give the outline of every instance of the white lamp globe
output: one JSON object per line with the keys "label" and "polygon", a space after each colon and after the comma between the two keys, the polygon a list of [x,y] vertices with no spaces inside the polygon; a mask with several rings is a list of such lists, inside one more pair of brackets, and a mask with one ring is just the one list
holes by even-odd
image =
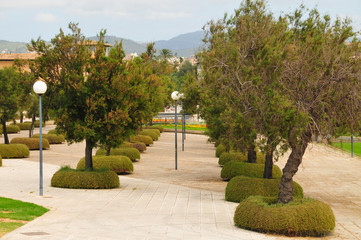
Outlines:
{"label": "white lamp globe", "polygon": [[46,83],[40,80],[36,82],[35,82],[33,86],[33,89],[36,94],[40,95],[45,93],[47,89],[47,87]]}
{"label": "white lamp globe", "polygon": [[177,91],[173,91],[175,92],[172,92],[171,96],[173,100],[177,101],[178,99],[179,101],[180,95],[179,97],[179,92]]}

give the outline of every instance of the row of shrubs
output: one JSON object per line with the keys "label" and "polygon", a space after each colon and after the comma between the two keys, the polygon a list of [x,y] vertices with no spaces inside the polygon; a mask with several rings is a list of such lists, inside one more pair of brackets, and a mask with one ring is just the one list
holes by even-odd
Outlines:
{"label": "row of shrubs", "polygon": [[140,153],[145,151],[147,147],[159,138],[161,130],[159,129],[147,129],[142,131],[137,135],[131,137],[130,142],[124,142],[120,147],[111,149],[109,156],[106,156],[106,149],[97,149],[95,156],[92,156],[93,167],[94,171],[86,171],[85,166],[85,158],[83,158],[78,162],[76,170],[69,167],[64,167],[54,174],[50,184],[54,187],[71,188],[99,189],[114,188],[119,186],[119,179],[116,174],[128,174],[133,172],[134,170],[133,162],[140,160]]}
{"label": "row of shrubs", "polygon": [[294,201],[287,204],[278,204],[277,199],[279,192],[279,184],[283,173],[277,165],[273,165],[272,173],[273,179],[263,179],[265,155],[257,151],[257,163],[247,163],[247,153],[235,152],[227,152],[225,145],[219,144],[216,149],[216,156],[219,157],[218,164],[222,166],[221,177],[224,180],[229,181],[225,191],[225,200],[240,203],[236,210],[234,217],[234,222],[236,226],[246,229],[267,233],[283,234],[289,236],[322,236],[333,230],[335,226],[335,219],[331,208],[326,204],[316,200],[304,198],[302,188],[297,182],[293,182],[294,193],[293,191]]}
{"label": "row of shrubs", "polygon": [[[8,134],[11,134],[18,133],[22,130],[30,130],[31,126],[31,122],[25,122],[21,123],[17,123],[15,124],[6,125],[6,130]],[[34,127],[39,127],[39,121],[37,121],[34,123]],[[0,134],[3,134],[3,130],[1,126],[0,130]],[[45,126],[44,122],[43,125],[44,126]]]}

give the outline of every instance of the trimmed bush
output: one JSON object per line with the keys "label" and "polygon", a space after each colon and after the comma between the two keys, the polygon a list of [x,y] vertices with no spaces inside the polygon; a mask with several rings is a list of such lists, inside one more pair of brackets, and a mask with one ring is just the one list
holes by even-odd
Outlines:
{"label": "trimmed bush", "polygon": [[[229,180],[236,176],[244,176],[256,178],[263,178],[264,168],[264,164],[252,163],[245,162],[231,161],[232,162],[227,162],[223,167],[221,171],[221,178],[224,180]],[[272,173],[272,177],[275,178],[280,178],[282,177],[282,173],[280,169],[277,165],[273,165]]]}
{"label": "trimmed bush", "polygon": [[[63,135],[49,134],[42,134],[43,138],[48,140],[49,142],[49,144],[60,144],[65,142],[65,139]],[[34,138],[40,138],[40,135],[39,134],[35,134],[31,137]]]}
{"label": "trimmed bush", "polygon": [[[129,173],[133,172],[134,169],[132,161],[127,157],[126,156],[122,156],[118,155],[120,156],[94,156],[92,157],[93,163],[93,167],[95,170],[104,169],[108,169],[113,171],[119,174]],[[80,169],[84,170],[85,168],[85,157],[79,161],[77,165],[77,169],[82,170]]]}
{"label": "trimmed bush", "polygon": [[[34,123],[34,128],[39,128],[40,125],[39,120],[36,120]],[[47,126],[46,125],[43,121],[42,126],[43,127]],[[23,123],[30,123],[31,125],[31,121],[26,121]]]}
{"label": "trimmed bush", "polygon": [[[19,133],[20,131],[20,127],[16,125],[6,125],[6,129],[8,134]],[[3,130],[1,125],[0,130],[0,134],[3,134]]]}
{"label": "trimmed bush", "polygon": [[[137,149],[133,148],[115,148],[110,150],[110,155],[121,155],[129,157],[132,160],[130,161],[135,161],[140,159],[140,153]],[[104,149],[100,149],[96,151],[96,156],[99,156],[106,155],[106,150]]]}
{"label": "trimmed bush", "polygon": [[[38,138],[13,138],[10,142],[10,144],[25,144],[27,147],[28,145],[29,150],[39,150],[40,148],[40,139]],[[49,142],[46,138],[42,139],[42,148],[45,149],[49,149],[50,147]]]}
{"label": "trimmed bush", "polygon": [[143,129],[143,131],[153,132],[157,134],[159,138],[160,134],[160,130],[158,129],[153,129],[149,128],[147,129]]}
{"label": "trimmed bush", "polygon": [[146,145],[144,143],[140,142],[131,143],[129,142],[124,142],[124,143],[119,146],[122,147],[128,147],[135,148],[140,152],[144,152],[146,149]]}
{"label": "trimmed bush", "polygon": [[2,156],[0,154],[0,168],[2,165]]}
{"label": "trimmed bush", "polygon": [[316,237],[325,235],[334,229],[335,225],[335,217],[331,208],[326,204],[320,201],[312,199],[297,199],[287,204],[276,204],[277,198],[270,198],[259,196],[251,196],[240,203],[235,212],[234,219],[235,225],[245,229],[253,230],[258,232],[283,234],[287,236],[309,236]]}
{"label": "trimmed bush", "polygon": [[29,157],[30,154],[29,149],[26,145],[22,144],[0,144],[0,154],[2,157],[3,158],[24,158]]}
{"label": "trimmed bush", "polygon": [[158,135],[156,132],[148,130],[145,130],[141,131],[137,134],[139,135],[143,135],[151,137],[153,141],[157,141],[159,136]]}
{"label": "trimmed bush", "polygon": [[63,167],[54,174],[51,180],[51,186],[54,187],[64,188],[83,189],[104,189],[117,188],[120,184],[118,175],[113,171],[105,169],[99,170],[88,171],[84,170],[76,170],[69,167]]}
{"label": "trimmed bush", "polygon": [[226,152],[226,148],[221,142],[216,148],[216,154],[215,152],[216,157],[220,158],[219,157],[223,154],[222,153]]}
{"label": "trimmed bush", "polygon": [[[250,196],[258,195],[268,197],[277,197],[279,192],[278,184],[280,183],[280,179],[251,178],[242,176],[238,176],[231,179],[227,185],[225,193],[225,197],[226,201],[238,202],[242,201]],[[296,198],[303,198],[303,190],[301,186],[297,182],[293,182],[294,192],[293,196]]]}
{"label": "trimmed bush", "polygon": [[145,144],[147,146],[151,145],[152,143],[153,145],[153,139],[151,137],[143,135],[137,135],[135,136],[131,136],[130,138],[130,142],[134,143],[137,142],[141,142]]}
{"label": "trimmed bush", "polygon": [[241,161],[246,162],[247,160],[247,155],[240,152],[223,152],[219,158],[218,164],[221,166],[222,166],[226,163],[230,161]]}
{"label": "trimmed bush", "polygon": [[19,123],[13,124],[19,127],[21,131],[22,130],[30,130],[31,128],[31,123],[27,122],[23,122],[25,123]]}
{"label": "trimmed bush", "polygon": [[160,133],[164,132],[164,127],[162,126],[156,125],[158,126],[148,126],[148,129],[157,129],[161,132]]}

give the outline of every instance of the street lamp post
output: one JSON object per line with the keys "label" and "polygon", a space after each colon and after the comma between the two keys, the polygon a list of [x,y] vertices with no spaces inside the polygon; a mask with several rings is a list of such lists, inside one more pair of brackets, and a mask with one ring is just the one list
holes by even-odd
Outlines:
{"label": "street lamp post", "polygon": [[42,142],[42,111],[41,96],[46,92],[47,88],[47,86],[45,82],[38,80],[40,81],[35,82],[33,86],[33,89],[35,93],[39,95],[39,123],[40,137],[39,141],[40,146],[39,147],[40,169],[40,173],[39,190],[39,195],[42,196],[43,196],[43,169]]}
{"label": "street lamp post", "polygon": [[177,170],[177,120],[178,122],[177,113],[177,102],[180,98],[180,95],[178,91],[173,91],[175,92],[172,92],[171,96],[174,101],[175,99],[175,170]]}

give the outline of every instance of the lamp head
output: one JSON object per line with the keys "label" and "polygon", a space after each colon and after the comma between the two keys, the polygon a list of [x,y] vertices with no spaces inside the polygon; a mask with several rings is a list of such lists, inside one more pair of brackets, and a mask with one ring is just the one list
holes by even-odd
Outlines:
{"label": "lamp head", "polygon": [[173,100],[177,101],[178,100],[180,99],[180,95],[178,91],[173,91],[175,92],[172,92],[171,96]]}
{"label": "lamp head", "polygon": [[33,88],[34,92],[39,95],[41,95],[45,93],[47,89],[47,87],[46,83],[40,80],[38,80],[38,81],[34,83]]}

